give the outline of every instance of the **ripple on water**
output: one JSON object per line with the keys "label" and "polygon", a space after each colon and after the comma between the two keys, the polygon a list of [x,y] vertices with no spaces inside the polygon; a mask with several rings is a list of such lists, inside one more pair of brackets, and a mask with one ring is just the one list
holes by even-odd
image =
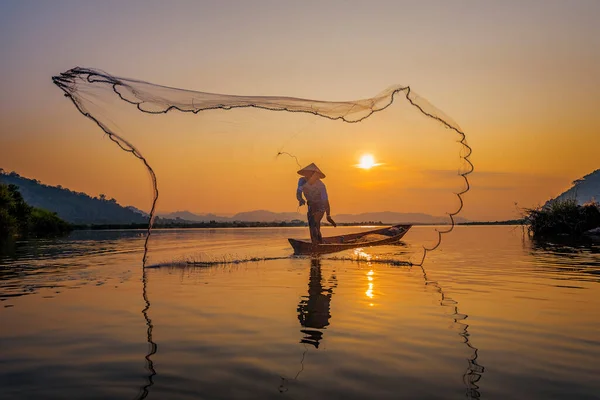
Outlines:
{"label": "ripple on water", "polygon": [[[24,256],[4,260],[0,275],[0,319],[8,319],[10,328],[1,330],[0,383],[7,398],[132,398],[146,390],[156,398],[248,398],[280,398],[282,394],[292,398],[454,398],[475,397],[560,399],[569,396],[592,399],[599,392],[600,322],[596,316],[600,304],[598,247],[532,243],[504,227],[459,227],[446,238],[440,250],[430,254],[423,270],[401,264],[409,252],[418,248],[419,228],[407,236],[406,247],[384,247],[323,257],[318,266],[309,258],[292,258],[285,242],[290,230],[253,230],[218,232],[158,232],[151,247],[156,259],[173,260],[202,252],[204,259],[247,262],[193,266],[177,264],[147,270],[148,321],[142,313],[140,233],[88,233],[59,242],[43,242],[38,250],[31,242],[19,250]],[[147,322],[151,320],[155,355],[149,342]],[[148,353],[154,365],[150,370],[147,362]]]}

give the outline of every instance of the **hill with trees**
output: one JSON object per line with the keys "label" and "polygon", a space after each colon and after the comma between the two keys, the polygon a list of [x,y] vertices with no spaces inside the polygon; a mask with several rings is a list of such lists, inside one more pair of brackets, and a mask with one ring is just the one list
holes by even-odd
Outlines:
{"label": "hill with trees", "polygon": [[542,207],[526,210],[525,222],[529,225],[529,229],[534,237],[550,237],[559,236],[578,237],[584,234],[598,235],[600,231],[600,205],[598,201],[600,197],[600,168],[579,179],[574,181],[572,187],[554,198],[547,201]]}
{"label": "hill with trees", "polygon": [[26,203],[31,206],[47,210],[56,214],[60,218],[72,224],[125,224],[148,223],[148,216],[134,208],[120,206],[115,199],[107,199],[105,195],[101,194],[97,197],[91,197],[85,193],[72,191],[61,186],[51,186],[43,184],[39,180],[25,178],[14,172],[7,173],[0,168],[0,183],[7,185],[15,185]]}
{"label": "hill with trees", "polygon": [[574,200],[579,205],[583,205],[587,203],[600,201],[600,169],[598,169],[583,177],[572,182],[572,187],[567,190],[556,197],[548,201],[544,206],[545,208],[555,202],[561,203],[568,200]]}

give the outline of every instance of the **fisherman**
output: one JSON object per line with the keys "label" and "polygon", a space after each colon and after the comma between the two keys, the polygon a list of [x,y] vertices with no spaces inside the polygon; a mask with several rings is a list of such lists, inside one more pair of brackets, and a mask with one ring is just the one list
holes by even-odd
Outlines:
{"label": "fisherman", "polygon": [[[330,207],[326,188],[324,183],[320,180],[326,177],[315,164],[311,164],[296,172],[303,177],[299,178],[296,194],[300,207],[307,203],[308,207],[307,215],[311,239],[312,243],[318,244],[323,242],[322,236],[320,230],[320,223],[325,213],[327,215],[327,219],[335,228],[336,224],[330,216]],[[305,201],[302,196],[304,193]]]}

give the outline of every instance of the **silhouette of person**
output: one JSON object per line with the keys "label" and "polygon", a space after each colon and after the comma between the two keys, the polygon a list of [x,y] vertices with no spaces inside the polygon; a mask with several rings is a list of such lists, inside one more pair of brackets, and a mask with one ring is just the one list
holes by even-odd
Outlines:
{"label": "silhouette of person", "polygon": [[[303,177],[299,178],[296,194],[300,207],[307,203],[308,205],[307,216],[312,243],[322,243],[323,239],[320,230],[320,224],[325,213],[327,215],[327,219],[332,225],[337,226],[330,215],[330,206],[326,186],[321,180],[326,177],[314,163],[311,164],[296,172]],[[306,202],[303,198],[302,194],[306,198]]]}
{"label": "silhouette of person", "polygon": [[324,334],[320,330],[324,329],[329,325],[330,313],[330,306],[333,290],[337,285],[335,274],[332,277],[333,284],[328,288],[324,288],[320,262],[320,259],[312,259],[309,279],[308,292],[308,296],[303,296],[298,305],[298,319],[302,327],[301,331],[304,335],[300,342],[310,344],[317,348],[319,347],[319,343]]}

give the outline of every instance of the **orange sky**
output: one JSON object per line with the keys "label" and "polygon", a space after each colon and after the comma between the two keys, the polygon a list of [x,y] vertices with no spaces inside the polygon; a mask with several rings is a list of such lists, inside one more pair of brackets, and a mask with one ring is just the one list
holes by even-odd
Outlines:
{"label": "orange sky", "polygon": [[[112,74],[200,91],[252,95],[280,95],[329,100],[351,100],[371,97],[393,84],[407,85],[461,125],[474,152],[471,159],[476,167],[462,216],[472,219],[492,220],[518,217],[518,207],[534,207],[567,188],[570,182],[598,168],[600,115],[595,108],[600,102],[600,29],[594,19],[600,12],[600,3],[592,0],[572,3],[542,0],[521,2],[435,1],[421,2],[383,1],[373,5],[363,2],[180,2],[110,2],[95,4],[4,1],[0,7],[0,49],[2,53],[0,99],[0,168],[93,195],[104,193],[123,204],[148,209],[152,195],[143,165],[119,150],[52,85],[50,77],[77,65],[100,68]],[[279,148],[297,155],[303,165],[315,161],[325,172],[334,214],[391,210],[439,214],[456,209],[451,191],[461,189],[461,181],[451,174],[461,167],[456,136],[434,124],[414,126],[413,114],[400,105],[380,119],[353,126],[317,120],[313,117],[272,116],[259,112],[225,112],[191,116],[127,116],[117,121],[120,129],[147,156],[158,173],[161,195],[159,210],[228,213],[258,209],[294,212],[295,162],[289,158],[274,158]],[[369,152],[383,165],[368,171],[353,168],[361,154]]]}

